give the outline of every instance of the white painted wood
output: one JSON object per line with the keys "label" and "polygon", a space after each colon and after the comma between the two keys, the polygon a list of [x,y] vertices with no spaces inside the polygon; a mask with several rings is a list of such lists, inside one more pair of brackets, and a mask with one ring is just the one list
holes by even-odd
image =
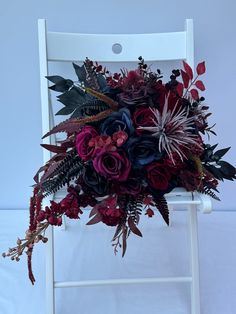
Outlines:
{"label": "white painted wood", "polygon": [[191,19],[186,19],[185,23],[186,39],[186,61],[191,67],[194,73],[194,41],[193,24],[193,20]]}
{"label": "white painted wood", "polygon": [[158,283],[183,283],[187,282],[191,283],[192,281],[192,277],[186,277],[167,277],[149,278],[145,278],[125,279],[121,279],[101,280],[97,280],[79,281],[75,281],[55,282],[54,287],[57,288],[78,287],[83,287],[102,286],[111,285],[132,284],[146,284],[151,283],[149,284]]}
{"label": "white painted wood", "polygon": [[[44,134],[54,125],[54,121],[49,99],[48,88],[48,83],[45,77],[48,72],[48,62],[53,61],[82,61],[87,57],[93,60],[104,62],[137,62],[137,58],[142,55],[146,61],[163,61],[185,59],[193,69],[194,65],[193,26],[193,20],[187,19],[185,26],[185,31],[172,33],[148,34],[85,34],[63,33],[47,32],[45,20],[39,20],[38,24],[39,34],[40,81],[41,89],[42,113],[42,133]],[[180,277],[147,278],[125,279],[95,280],[91,281],[60,282],[54,281],[54,261],[53,238],[53,227],[50,227],[47,233],[49,240],[47,248],[46,268],[47,284],[47,314],[55,314],[54,288],[59,288],[104,285],[129,284],[181,282],[190,282],[191,286],[192,314],[200,314],[198,245],[197,234],[197,208],[203,212],[211,212],[212,209],[210,197],[195,192],[193,193],[188,192],[182,188],[175,189],[166,196],[168,204],[173,208],[180,206],[187,206],[189,210],[189,222],[191,254],[191,276]],[[115,54],[112,50],[113,44],[121,44],[122,50],[120,54]],[[44,163],[51,157],[51,153],[44,149],[43,153]],[[55,194],[55,200],[59,200],[66,194],[63,191]],[[56,139],[47,137],[43,142],[48,143],[54,142]]]}
{"label": "white painted wood", "polygon": [[191,291],[191,314],[200,314],[200,297],[199,276],[199,263],[198,242],[198,236],[197,215],[197,208],[196,206],[191,204],[188,211],[189,213],[189,225],[190,239],[191,261],[191,272],[192,276]]}
{"label": "white painted wood", "polygon": [[[42,123],[42,136],[49,131],[51,126],[50,122],[52,110],[50,108],[49,96],[48,91],[48,83],[46,78],[44,77],[48,75],[47,44],[46,39],[47,30],[46,29],[46,20],[38,20],[38,29],[39,51],[40,73],[40,79],[41,101]],[[46,235],[48,239],[46,251],[46,314],[55,314],[54,279],[54,251],[53,230],[53,226],[49,226],[46,232]],[[43,148],[43,159],[44,165],[51,157],[51,153],[47,150]],[[44,144],[51,144],[51,137],[48,137],[42,140]],[[44,207],[49,205],[49,199],[44,199],[42,206]]]}
{"label": "white painted wood", "polygon": [[[145,61],[157,61],[186,59],[186,32],[165,33],[153,34],[86,34],[64,33],[49,32],[47,36],[48,50],[48,61],[84,61],[86,57],[96,61],[107,62],[128,62],[137,61],[140,55],[144,57]],[[115,44],[119,44],[122,46],[122,50],[120,54],[115,54],[112,50],[112,46]]]}

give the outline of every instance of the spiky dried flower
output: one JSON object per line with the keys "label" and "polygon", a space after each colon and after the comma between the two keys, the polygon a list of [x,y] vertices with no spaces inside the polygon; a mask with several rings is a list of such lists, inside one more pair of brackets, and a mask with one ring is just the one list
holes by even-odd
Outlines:
{"label": "spiky dried flower", "polygon": [[194,132],[194,123],[197,116],[188,117],[188,110],[184,108],[177,109],[178,101],[175,105],[173,111],[168,109],[168,96],[167,96],[164,104],[162,112],[155,108],[150,109],[152,110],[154,116],[153,121],[156,126],[144,127],[137,128],[151,132],[153,136],[159,137],[159,151],[165,151],[174,163],[173,153],[177,153],[182,160],[186,158],[184,150],[189,149],[192,145],[199,146],[198,137]]}

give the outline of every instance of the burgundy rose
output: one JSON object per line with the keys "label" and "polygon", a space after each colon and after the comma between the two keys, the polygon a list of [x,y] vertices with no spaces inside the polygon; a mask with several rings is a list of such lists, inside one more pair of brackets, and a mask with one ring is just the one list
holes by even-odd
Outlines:
{"label": "burgundy rose", "polygon": [[155,125],[154,121],[153,123],[154,115],[151,109],[146,107],[142,107],[140,108],[134,112],[133,117],[133,121],[134,123],[137,127],[142,126],[142,127],[147,126],[153,126]]}
{"label": "burgundy rose", "polygon": [[129,160],[123,151],[110,151],[102,150],[99,152],[97,152],[97,154],[93,161],[93,165],[96,171],[100,174],[108,179],[110,179],[120,181],[125,181],[128,177],[131,167],[130,161]]}
{"label": "burgundy rose", "polygon": [[171,177],[171,173],[165,168],[163,164],[155,162],[153,163],[152,163],[146,167],[147,172],[147,176],[149,185],[155,189],[159,190],[163,190],[163,191],[167,189],[169,185],[169,181]]}
{"label": "burgundy rose", "polygon": [[90,126],[84,126],[81,131],[77,134],[76,139],[76,147],[78,154],[81,158],[81,159],[85,161],[89,160],[92,156],[94,151],[94,146],[89,145],[90,140],[98,135],[97,131],[92,127]]}
{"label": "burgundy rose", "polygon": [[125,215],[124,211],[119,208],[114,208],[100,207],[98,210],[101,215],[102,219],[102,222],[109,226],[114,226],[118,225],[121,221],[122,219]]}
{"label": "burgundy rose", "polygon": [[136,178],[128,178],[128,180],[119,184],[116,186],[115,187],[115,191],[119,194],[126,194],[135,195],[139,194],[142,190],[142,182]]}

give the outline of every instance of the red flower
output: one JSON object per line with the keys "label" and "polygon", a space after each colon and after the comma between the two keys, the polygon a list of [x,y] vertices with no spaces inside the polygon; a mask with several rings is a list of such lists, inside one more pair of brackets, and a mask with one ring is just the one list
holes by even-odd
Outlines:
{"label": "red flower", "polygon": [[66,196],[60,203],[61,208],[62,208],[65,213],[66,216],[72,219],[77,219],[79,218],[79,214],[81,214],[83,213],[81,209],[80,208],[78,201],[77,193],[74,189],[70,189],[68,194]]}
{"label": "red flower", "polygon": [[147,216],[151,218],[154,214],[154,211],[150,208],[149,207],[146,211],[145,215],[149,215]]}
{"label": "red flower", "polygon": [[152,188],[153,187],[155,189],[164,191],[165,190],[168,188],[170,177],[171,179],[171,174],[167,169],[163,167],[163,164],[155,162],[152,163],[146,167],[147,173],[148,182]]}
{"label": "red flower", "polygon": [[84,126],[81,131],[77,134],[76,139],[76,147],[78,154],[81,158],[81,159],[85,161],[89,160],[92,156],[94,151],[94,147],[89,145],[90,140],[98,135],[97,131],[92,127],[90,126]]}
{"label": "red flower", "polygon": [[123,181],[127,180],[131,167],[131,165],[129,159],[128,159],[123,151],[106,151],[102,149],[97,154],[93,161],[93,165],[96,171],[100,174],[108,179],[111,179],[119,181]]}
{"label": "red flower", "polygon": [[[134,124],[138,127],[143,126],[141,127],[146,127],[155,126],[155,125],[154,121],[153,123],[154,115],[152,111],[149,107],[142,107],[140,108],[134,112],[133,116],[133,120]],[[142,133],[142,130],[138,129],[135,131],[139,134]]]}
{"label": "red flower", "polygon": [[135,87],[136,88],[140,87],[144,83],[144,79],[142,75],[140,74],[139,70],[132,70],[128,72],[127,77],[124,78],[122,84],[123,82],[123,88]]}
{"label": "red flower", "polygon": [[119,207],[117,205],[117,198],[115,197],[110,197],[104,201],[100,204],[99,204],[97,208],[99,213],[100,213],[102,222],[110,226],[115,226],[119,224],[124,217],[125,216],[125,212]]}

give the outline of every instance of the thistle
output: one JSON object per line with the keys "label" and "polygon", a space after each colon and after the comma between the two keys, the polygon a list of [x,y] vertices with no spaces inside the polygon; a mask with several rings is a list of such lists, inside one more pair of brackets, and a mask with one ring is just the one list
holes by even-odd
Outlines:
{"label": "thistle", "polygon": [[171,159],[174,164],[175,164],[173,156],[173,153],[177,153],[181,160],[187,158],[184,152],[192,146],[200,146],[197,140],[199,135],[194,134],[194,122],[197,116],[188,117],[188,110],[180,107],[177,111],[178,100],[173,110],[168,109],[168,95],[165,100],[164,106],[162,112],[155,108],[150,108],[154,116],[153,121],[156,126],[144,127],[137,128],[153,133],[152,135],[159,138],[159,151],[165,151]]}

